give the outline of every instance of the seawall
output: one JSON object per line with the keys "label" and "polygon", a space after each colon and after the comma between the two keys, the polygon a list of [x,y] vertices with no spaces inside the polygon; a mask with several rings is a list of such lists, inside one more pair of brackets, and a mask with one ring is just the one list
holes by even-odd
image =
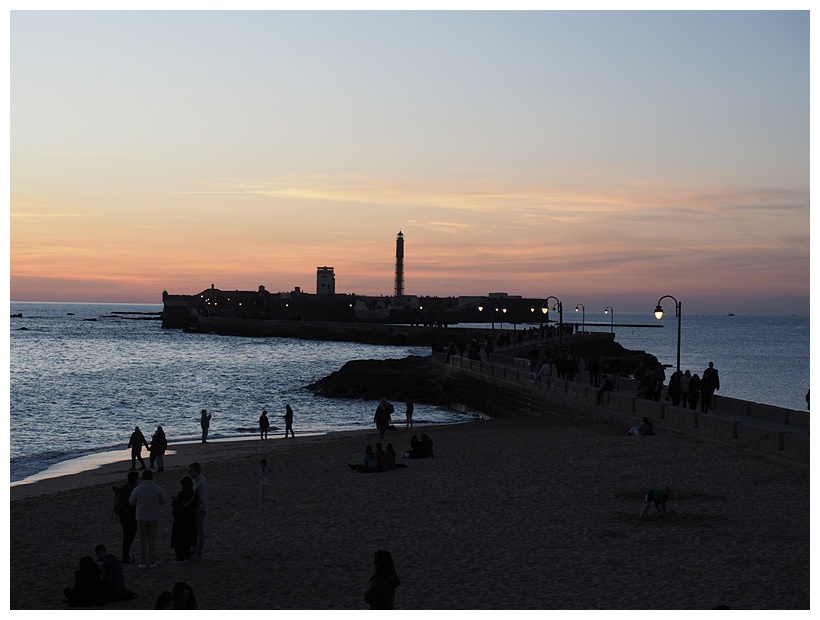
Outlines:
{"label": "seawall", "polygon": [[533,383],[528,359],[493,354],[490,361],[471,360],[457,356],[447,359],[446,355],[435,353],[432,363],[437,373],[455,380],[478,382],[494,386],[495,397],[485,401],[485,411],[490,414],[503,411],[505,404],[514,403],[514,409],[535,414],[558,414],[582,421],[609,424],[627,430],[646,416],[651,420],[656,433],[681,433],[743,447],[807,464],[810,460],[809,427],[809,413],[721,396],[714,396],[714,408],[707,413],[673,405],[665,400],[665,390],[659,401],[636,398],[633,379],[621,378],[621,390],[603,393],[601,405],[596,405],[598,388],[590,386],[587,372],[582,372],[579,380],[572,382],[554,377],[543,377]]}

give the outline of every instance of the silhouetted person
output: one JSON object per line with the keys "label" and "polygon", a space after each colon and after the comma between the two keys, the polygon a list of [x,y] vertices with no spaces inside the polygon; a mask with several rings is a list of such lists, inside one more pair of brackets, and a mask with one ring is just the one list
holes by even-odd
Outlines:
{"label": "silhouetted person", "polygon": [[175,550],[177,563],[187,563],[191,556],[191,551],[196,545],[196,519],[198,498],[195,492],[192,477],[184,476],[180,481],[181,489],[171,502],[173,519],[171,537],[171,545]]}
{"label": "silhouetted person", "polygon": [[293,417],[294,413],[290,405],[288,403],[286,406],[286,412],[284,417],[286,429],[285,432],[285,438],[287,438],[289,432],[291,437],[295,437],[292,427],[293,423]]}
{"label": "silhouetted person", "polygon": [[363,455],[361,464],[348,464],[351,469],[360,472],[372,472],[379,471],[378,461],[374,452],[371,446],[367,445]]}
{"label": "silhouetted person", "polygon": [[596,398],[596,405],[600,405],[602,402],[604,392],[611,392],[613,389],[613,384],[611,380],[608,376],[604,375],[603,382],[597,393]]}
{"label": "silhouetted person", "polygon": [[643,417],[641,422],[637,425],[630,428],[628,435],[635,436],[642,436],[653,435],[654,431],[651,423],[647,417]]}
{"label": "silhouetted person", "polygon": [[406,428],[412,428],[413,424],[414,403],[408,399],[406,402]]}
{"label": "silhouetted person", "polygon": [[129,471],[126,484],[121,487],[114,487],[117,500],[116,504],[117,508],[117,515],[123,532],[122,547],[122,555],[121,562],[124,564],[132,564],[133,560],[130,555],[130,549],[137,532],[136,509],[129,501],[131,494],[136,487],[138,482],[139,474],[135,471]]}
{"label": "silhouetted person", "polygon": [[193,479],[194,485],[194,489],[197,495],[198,501],[196,519],[196,530],[197,540],[196,547],[192,555],[192,559],[201,559],[205,541],[205,522],[207,514],[209,498],[209,486],[207,480],[201,472],[201,467],[198,462],[194,462],[189,467],[189,473]]}
{"label": "silhouetted person", "polygon": [[699,376],[696,372],[691,378],[689,385],[689,406],[690,410],[696,410],[698,401],[700,394],[700,380]]}
{"label": "silhouetted person", "polygon": [[142,445],[149,449],[149,446],[144,436],[140,430],[139,426],[136,426],[135,429],[130,438],[128,446],[131,450],[131,470],[136,470],[136,460],[138,459],[141,465],[140,469],[145,469],[146,466],[141,455]]}
{"label": "silhouetted person", "polygon": [[259,471],[256,473],[260,480],[259,503],[260,509],[264,509],[264,502],[267,500],[273,501],[273,498],[268,498],[267,495],[271,485],[270,480],[271,470],[266,459],[261,459]]}
{"label": "silhouetted person", "polygon": [[701,411],[706,413],[712,405],[712,397],[715,391],[720,387],[718,370],[714,368],[713,362],[710,361],[707,368],[704,372],[700,382],[701,396]]}
{"label": "silhouetted person", "polygon": [[142,473],[142,482],[135,488],[130,497],[129,502],[136,507],[136,515],[138,530],[140,538],[140,559],[139,568],[146,568],[146,565],[154,569],[157,565],[156,542],[160,519],[160,506],[166,503],[165,494],[161,487],[153,482],[153,473],[150,469]]}
{"label": "silhouetted person", "polygon": [[400,581],[395,570],[391,554],[385,550],[379,550],[375,552],[374,561],[375,572],[370,579],[371,585],[364,595],[364,599],[370,609],[394,609],[395,588],[400,585]]}
{"label": "silhouetted person", "polygon": [[201,418],[200,423],[202,431],[201,443],[207,443],[207,438],[208,436],[211,417],[211,414],[208,414],[206,410],[202,408],[201,414]]}
{"label": "silhouetted person", "polygon": [[174,609],[186,609],[190,610],[198,608],[198,604],[192,588],[190,585],[185,582],[176,582],[171,591],[174,596]]}
{"label": "silhouetted person", "polygon": [[107,599],[111,601],[126,600],[135,597],[134,593],[126,589],[125,584],[125,578],[121,562],[114,554],[108,553],[106,547],[101,544],[95,545],[95,555],[97,559],[101,564],[101,571],[103,584]]}
{"label": "silhouetted person", "polygon": [[157,429],[153,435],[151,445],[149,450],[150,462],[150,466],[153,467],[155,460],[157,465],[157,471],[164,471],[164,455],[167,449],[167,440],[162,426],[158,426]]}
{"label": "silhouetted person", "polygon": [[153,610],[167,610],[174,609],[174,595],[170,591],[164,590],[159,593],[154,603]]}
{"label": "silhouetted person", "polygon": [[391,419],[391,415],[394,409],[391,403],[388,402],[386,398],[382,398],[377,407],[374,417],[374,421],[379,432],[379,436],[380,440],[383,439],[386,431],[389,427]]}
{"label": "silhouetted person", "polygon": [[75,573],[74,587],[64,588],[64,595],[67,603],[73,607],[86,607],[103,605],[108,600],[103,583],[101,570],[92,556],[83,556],[79,562],[79,568]]}
{"label": "silhouetted person", "polygon": [[261,441],[267,439],[268,431],[270,427],[270,423],[267,415],[267,411],[264,409],[259,419],[260,437]]}
{"label": "silhouetted person", "polygon": [[610,363],[610,369],[612,374],[612,378],[613,390],[619,391],[620,387],[620,377],[623,370],[623,362],[617,354],[614,359]]}

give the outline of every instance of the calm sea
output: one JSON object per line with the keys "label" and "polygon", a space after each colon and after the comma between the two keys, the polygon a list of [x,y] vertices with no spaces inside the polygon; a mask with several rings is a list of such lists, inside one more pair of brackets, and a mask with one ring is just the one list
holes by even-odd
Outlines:
{"label": "calm sea", "polygon": [[[134,425],[139,425],[148,438],[157,425],[163,426],[170,441],[196,441],[199,436],[199,411],[204,408],[212,413],[210,439],[253,437],[261,409],[267,409],[277,437],[287,402],[295,411],[294,428],[297,434],[371,428],[375,403],[315,396],[303,387],[335,371],[351,359],[383,359],[428,354],[428,349],[274,338],[243,338],[165,330],[149,314],[161,312],[161,305],[12,303],[10,326],[10,475],[12,483],[46,470],[49,466],[84,455],[117,450],[124,451]],[[720,371],[721,394],[796,409],[805,409],[805,394],[809,384],[809,319],[805,317],[737,317],[695,315],[683,317],[681,366],[700,374],[711,360]],[[675,365],[676,327],[674,312],[662,320],[663,328],[615,327],[616,340],[629,349],[641,349],[656,355],[663,363]],[[429,424],[461,422],[471,418],[445,408],[417,404],[414,418]],[[587,331],[609,331],[610,316],[588,312],[585,317]],[[646,324],[657,323],[651,315],[616,314],[616,323]],[[575,313],[565,317],[566,322],[581,320]]]}

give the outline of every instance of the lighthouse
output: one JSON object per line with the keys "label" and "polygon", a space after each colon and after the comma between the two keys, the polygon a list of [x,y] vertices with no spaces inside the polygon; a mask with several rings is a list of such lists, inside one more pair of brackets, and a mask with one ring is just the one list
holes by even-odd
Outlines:
{"label": "lighthouse", "polygon": [[402,232],[400,230],[396,239],[396,252],[395,275],[394,297],[398,298],[404,296],[404,273],[403,269],[404,247],[404,240]]}

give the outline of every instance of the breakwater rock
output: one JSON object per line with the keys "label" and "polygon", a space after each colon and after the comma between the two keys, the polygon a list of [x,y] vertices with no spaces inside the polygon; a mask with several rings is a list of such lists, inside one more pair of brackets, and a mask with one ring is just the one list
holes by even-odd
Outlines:
{"label": "breakwater rock", "polygon": [[378,400],[385,397],[394,402],[411,401],[449,407],[459,395],[456,382],[435,373],[431,356],[410,356],[402,359],[370,360],[353,360],[344,364],[341,369],[306,387],[317,394],[328,397]]}

